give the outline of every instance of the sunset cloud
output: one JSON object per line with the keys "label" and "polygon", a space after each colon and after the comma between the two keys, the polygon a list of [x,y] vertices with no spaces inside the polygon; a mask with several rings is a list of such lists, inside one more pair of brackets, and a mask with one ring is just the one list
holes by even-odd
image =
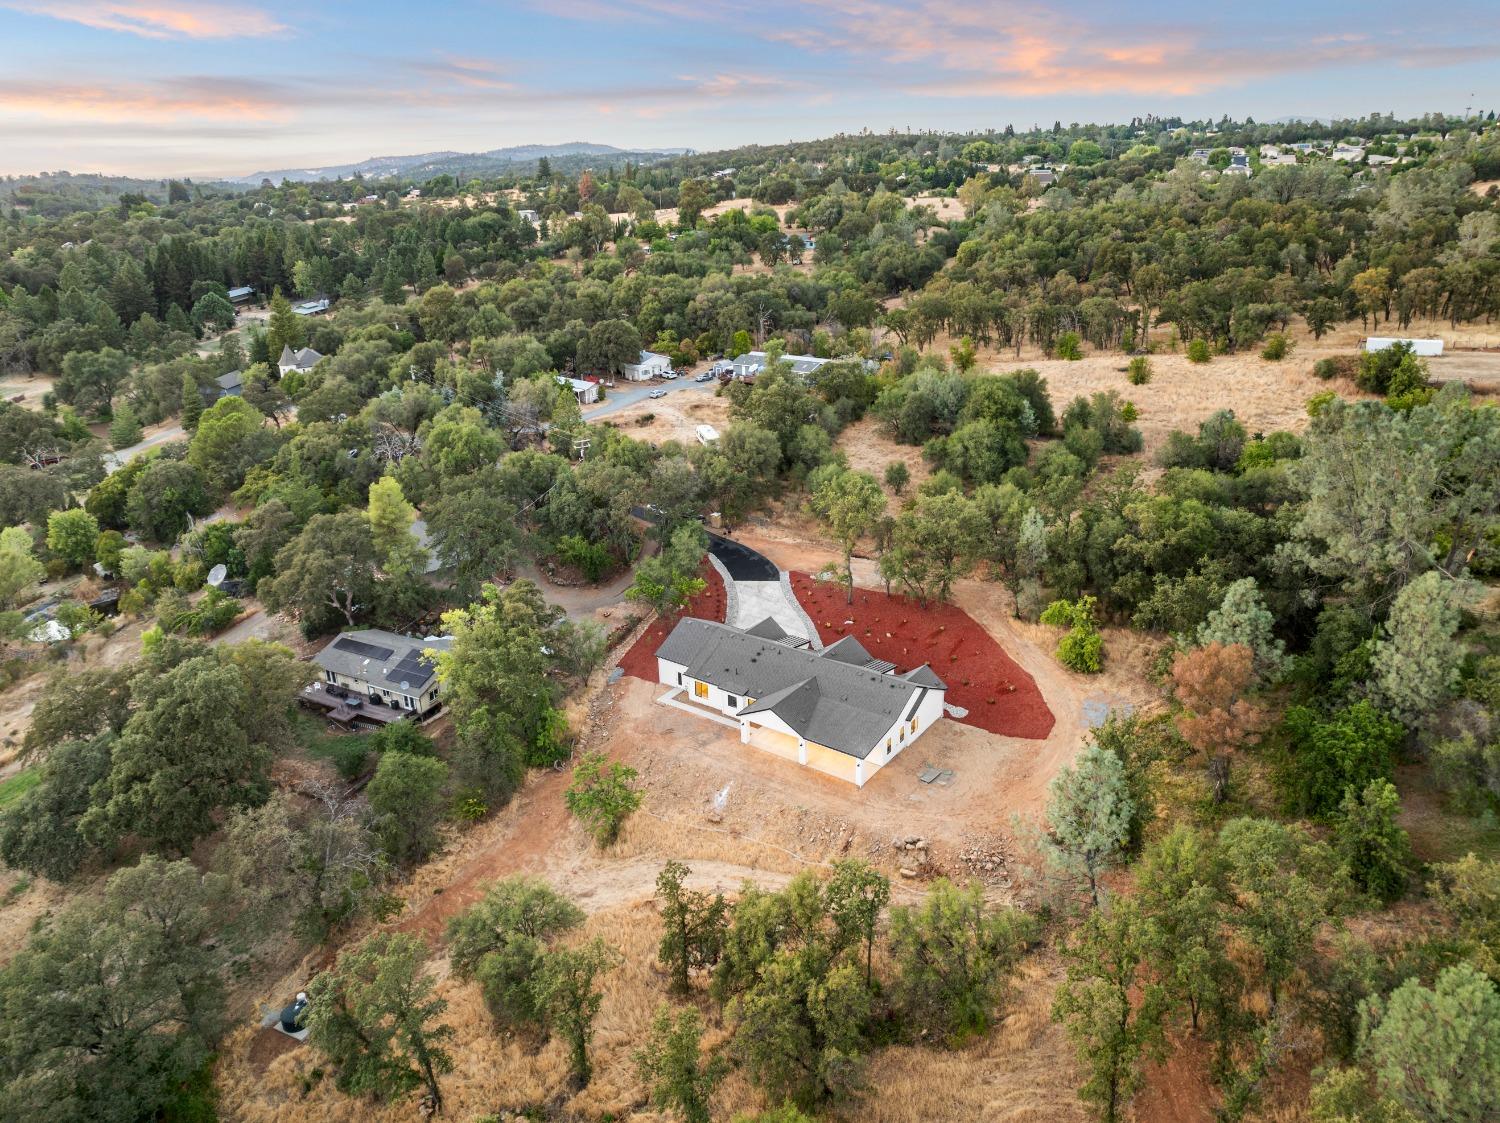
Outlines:
{"label": "sunset cloud", "polygon": [[185,118],[214,121],[263,121],[285,119],[300,99],[286,88],[244,77],[231,82],[208,78],[179,78],[147,83],[111,81],[87,82],[60,82],[48,79],[0,79],[0,114],[19,114],[71,121],[116,122],[172,122]]}
{"label": "sunset cloud", "polygon": [[830,0],[820,8],[821,18],[793,27],[781,20],[765,37],[782,45],[842,58],[874,57],[889,65],[914,67],[922,77],[891,73],[888,80],[913,94],[964,97],[1047,97],[1114,94],[1189,96],[1283,74],[1381,62],[1410,67],[1433,66],[1497,57],[1497,46],[1414,41],[1411,35],[1381,42],[1357,34],[1302,38],[1291,26],[1250,42],[1221,32],[1213,39],[1198,25],[1148,25],[1079,18],[1068,8],[1035,4],[959,5],[939,0]]}
{"label": "sunset cloud", "polygon": [[79,24],[98,29],[123,32],[151,39],[225,39],[274,36],[288,29],[268,13],[249,6],[225,3],[182,3],[118,0],[7,0],[4,6],[14,10]]}

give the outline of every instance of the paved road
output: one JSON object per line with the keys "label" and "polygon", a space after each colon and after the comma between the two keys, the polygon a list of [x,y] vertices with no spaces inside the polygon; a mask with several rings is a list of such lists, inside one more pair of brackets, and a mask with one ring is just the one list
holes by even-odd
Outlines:
{"label": "paved road", "polygon": [[608,399],[602,404],[583,411],[584,421],[593,421],[614,412],[649,400],[649,393],[656,389],[664,389],[670,394],[695,391],[711,395],[717,388],[717,381],[698,383],[687,377],[663,382],[631,383],[620,381],[615,389],[608,391]]}
{"label": "paved road", "polygon": [[107,473],[113,473],[137,456],[158,445],[180,439],[185,436],[184,430],[178,425],[174,425],[149,438],[127,448],[105,453],[103,459]]}

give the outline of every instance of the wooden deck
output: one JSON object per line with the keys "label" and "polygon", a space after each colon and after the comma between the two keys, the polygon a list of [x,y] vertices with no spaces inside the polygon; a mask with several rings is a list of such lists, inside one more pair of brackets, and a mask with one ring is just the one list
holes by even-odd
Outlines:
{"label": "wooden deck", "polygon": [[327,692],[321,683],[314,683],[304,688],[298,699],[305,706],[319,711],[329,720],[346,728],[360,722],[381,726],[409,718],[417,723],[424,719],[418,713],[385,705],[372,698],[361,696],[361,705],[354,707],[349,706],[346,701]]}

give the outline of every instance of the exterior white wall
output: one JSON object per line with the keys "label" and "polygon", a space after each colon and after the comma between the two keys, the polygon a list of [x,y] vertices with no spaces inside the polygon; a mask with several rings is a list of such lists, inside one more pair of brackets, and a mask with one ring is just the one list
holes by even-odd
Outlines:
{"label": "exterior white wall", "polygon": [[709,707],[727,716],[735,717],[748,700],[744,696],[732,695],[713,684],[704,684],[707,688],[706,694],[700,695],[695,688],[696,681],[686,674],[686,667],[658,657],[659,682],[671,686],[681,686],[683,690],[682,700]]}
{"label": "exterior white wall", "polygon": [[623,364],[622,369],[622,376],[628,381],[646,381],[663,373],[671,367],[670,359],[666,356],[656,355],[645,362],[633,364]]}
{"label": "exterior white wall", "polygon": [[[797,762],[863,786],[878,771],[916,741],[943,716],[944,691],[928,689],[914,715],[915,731],[909,718],[895,723],[862,760],[807,741],[773,712],[761,712],[741,719],[741,742],[750,744],[754,729],[765,729],[788,737],[797,743]],[[718,711],[726,716],[735,717],[748,700],[744,696],[732,695],[712,684],[707,684],[707,694],[701,696],[694,690],[696,680],[687,674],[686,666],[658,657],[659,683],[683,689],[683,699]]]}
{"label": "exterior white wall", "polygon": [[945,692],[929,689],[913,715],[917,724],[913,733],[910,719],[895,723],[877,743],[874,749],[863,762],[861,786],[872,776],[922,736],[942,717]]}

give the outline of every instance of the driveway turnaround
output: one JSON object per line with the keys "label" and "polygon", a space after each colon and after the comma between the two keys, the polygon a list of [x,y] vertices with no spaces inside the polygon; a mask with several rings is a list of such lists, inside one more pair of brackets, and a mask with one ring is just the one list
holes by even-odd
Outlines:
{"label": "driveway turnaround", "polygon": [[762,554],[738,542],[709,533],[708,538],[708,549],[723,564],[725,569],[736,582],[777,582],[780,575],[778,568]]}
{"label": "driveway turnaround", "polygon": [[725,579],[730,618],[725,622],[742,629],[751,628],[768,617],[776,621],[786,633],[805,637],[816,651],[822,647],[816,628],[793,594],[788,575],[762,554],[738,542],[709,533],[708,548],[716,565]]}

